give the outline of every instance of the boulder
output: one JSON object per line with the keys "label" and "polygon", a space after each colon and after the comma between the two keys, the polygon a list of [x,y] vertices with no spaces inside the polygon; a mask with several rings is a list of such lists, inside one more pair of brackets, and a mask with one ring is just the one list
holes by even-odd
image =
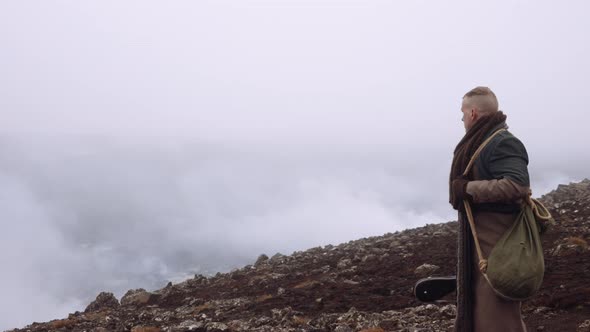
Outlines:
{"label": "boulder", "polygon": [[254,265],[256,266],[260,266],[261,264],[266,263],[269,259],[269,257],[267,255],[263,254],[261,254],[257,259]]}
{"label": "boulder", "polygon": [[106,308],[110,308],[114,309],[119,307],[120,303],[112,293],[108,292],[101,292],[96,298],[96,299],[87,306],[84,312],[91,312]]}
{"label": "boulder", "polygon": [[152,293],[140,288],[141,289],[129,290],[125,294],[121,299],[121,305],[126,306],[134,305],[136,306],[140,306],[155,303],[159,295]]}
{"label": "boulder", "polygon": [[422,277],[430,276],[431,275],[440,268],[439,266],[428,264],[423,264],[415,269],[414,272],[417,276]]}

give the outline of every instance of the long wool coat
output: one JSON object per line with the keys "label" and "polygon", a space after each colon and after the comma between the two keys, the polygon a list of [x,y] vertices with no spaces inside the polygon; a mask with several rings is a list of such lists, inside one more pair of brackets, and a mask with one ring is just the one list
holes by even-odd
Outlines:
{"label": "long wool coat", "polygon": [[[507,131],[497,135],[482,151],[475,164],[471,176],[473,180],[468,183],[466,191],[471,195],[474,221],[484,258],[488,257],[494,245],[513,223],[517,216],[523,199],[529,194],[528,156],[524,144],[509,132]],[[457,296],[457,316],[455,324],[455,331],[460,332],[520,332],[527,330],[521,316],[521,302],[507,301],[496,295],[478,269],[478,258],[467,218],[464,213],[459,213],[459,225],[457,275],[458,279]],[[496,131],[496,127],[490,134]]]}

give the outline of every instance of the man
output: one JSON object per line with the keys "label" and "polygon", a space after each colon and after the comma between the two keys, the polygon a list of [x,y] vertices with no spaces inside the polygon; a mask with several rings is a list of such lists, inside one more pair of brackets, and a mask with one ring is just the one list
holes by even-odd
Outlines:
{"label": "man", "polygon": [[494,137],[482,151],[468,175],[462,175],[474,153],[484,140],[500,129],[507,129],[506,116],[498,108],[498,102],[494,93],[488,87],[476,87],[464,95],[461,108],[466,133],[455,149],[450,176],[450,202],[459,213],[457,280],[457,317],[455,323],[455,331],[459,332],[496,332],[527,331],[521,316],[521,302],[505,300],[496,295],[479,270],[477,257],[470,227],[464,210],[463,199],[470,200],[473,211],[474,222],[484,257],[488,257],[495,244],[510,227],[520,211],[520,205],[529,192],[528,157],[525,147],[514,135],[507,131],[500,133]]}

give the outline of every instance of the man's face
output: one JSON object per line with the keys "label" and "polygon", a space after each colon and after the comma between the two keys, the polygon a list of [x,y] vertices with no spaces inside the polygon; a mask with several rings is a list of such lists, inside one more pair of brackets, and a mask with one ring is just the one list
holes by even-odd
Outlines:
{"label": "man's face", "polygon": [[477,118],[477,110],[473,107],[468,104],[465,103],[465,100],[463,100],[461,111],[463,113],[462,120],[463,121],[466,132],[472,127],[475,122]]}

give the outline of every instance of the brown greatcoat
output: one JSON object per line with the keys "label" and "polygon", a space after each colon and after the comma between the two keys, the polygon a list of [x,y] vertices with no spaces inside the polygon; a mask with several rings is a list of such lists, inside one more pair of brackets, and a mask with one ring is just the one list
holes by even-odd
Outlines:
{"label": "brown greatcoat", "polygon": [[[510,227],[518,215],[518,210],[523,198],[527,196],[529,191],[528,166],[528,157],[522,143],[508,131],[493,139],[479,157],[471,174],[472,181],[467,184],[466,192],[472,196],[474,221],[484,258],[488,257],[495,244]],[[508,301],[497,296],[479,271],[477,255],[466,215],[460,212],[459,217],[460,228],[459,232],[457,274],[458,279],[457,294],[457,318],[455,324],[455,332],[521,332],[527,330],[521,316],[521,302]]]}

